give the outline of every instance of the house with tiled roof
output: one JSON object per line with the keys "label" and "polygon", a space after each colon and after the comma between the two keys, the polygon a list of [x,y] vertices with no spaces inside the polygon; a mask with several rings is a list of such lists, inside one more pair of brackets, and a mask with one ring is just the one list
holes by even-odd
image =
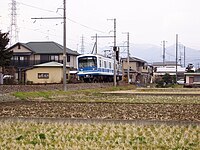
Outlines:
{"label": "house with tiled roof", "polygon": [[[143,84],[150,83],[152,74],[152,69],[145,60],[140,59],[135,57],[130,57],[129,60],[129,68],[130,78],[130,82],[135,83],[137,83],[138,82]],[[123,58],[121,59],[122,63],[122,67],[123,79],[127,80],[128,68],[128,63],[127,58]]]}
{"label": "house with tiled roof", "polygon": [[[21,43],[17,43],[12,46],[8,49],[13,51],[13,55],[12,59],[11,66],[15,68],[15,78],[20,82],[26,81],[25,80],[25,74],[24,70],[25,70],[34,66],[40,64],[51,62],[57,62],[62,64],[63,62],[63,46],[55,42],[49,41],[47,42],[35,42]],[[76,57],[80,54],[76,51],[74,51],[68,48],[66,48],[66,57],[67,55],[66,61],[66,65],[70,70],[74,70],[77,68],[76,59]]]}

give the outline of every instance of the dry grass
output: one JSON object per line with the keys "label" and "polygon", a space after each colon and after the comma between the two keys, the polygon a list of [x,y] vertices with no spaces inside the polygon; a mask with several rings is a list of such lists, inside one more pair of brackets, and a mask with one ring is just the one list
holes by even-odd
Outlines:
{"label": "dry grass", "polygon": [[117,149],[160,149],[164,150],[175,149],[192,149],[196,150],[200,148],[200,142],[199,144],[200,134],[200,126],[193,125],[183,126],[152,125],[145,125],[123,124],[109,124],[111,123],[103,124],[86,124],[78,123],[80,124],[66,123],[45,123],[23,122],[1,122],[0,127],[0,143],[1,149],[68,149],[75,150],[90,149],[110,149],[108,150]]}

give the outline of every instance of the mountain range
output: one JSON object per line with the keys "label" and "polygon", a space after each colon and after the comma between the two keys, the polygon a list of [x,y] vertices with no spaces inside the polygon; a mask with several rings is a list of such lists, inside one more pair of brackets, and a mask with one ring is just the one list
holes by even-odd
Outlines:
{"label": "mountain range", "polygon": [[[136,57],[144,60],[148,62],[149,63],[158,62],[162,62],[163,60],[163,50],[162,46],[158,46],[149,44],[130,44],[130,56],[132,57]],[[200,50],[193,49],[188,47],[186,47],[185,50],[185,64],[186,66],[191,63],[195,65],[196,67],[200,67]],[[165,48],[165,61],[176,61],[176,46],[174,45],[170,46]],[[184,65],[184,50],[183,46],[179,46],[178,49],[178,56],[177,54],[178,60],[179,65],[181,63],[183,67]],[[124,53],[123,54],[124,56]]]}
{"label": "mountain range", "polygon": [[[129,49],[130,57],[134,57],[139,58],[151,64],[154,62],[163,62],[163,49],[162,45],[159,46],[151,44],[130,44]],[[187,47],[185,49],[185,67],[189,64],[193,64],[196,68],[200,68],[200,50],[195,49]],[[172,45],[165,48],[165,61],[176,61],[176,45]],[[178,48],[177,57],[178,63],[182,65],[184,68],[184,47],[179,45]],[[121,47],[120,48],[120,57],[125,58],[127,57],[127,47],[125,46]],[[112,48],[110,47],[101,47],[100,50],[101,48],[100,54],[104,54],[104,52],[103,51],[107,49],[107,50]],[[106,53],[109,54],[110,52]]]}

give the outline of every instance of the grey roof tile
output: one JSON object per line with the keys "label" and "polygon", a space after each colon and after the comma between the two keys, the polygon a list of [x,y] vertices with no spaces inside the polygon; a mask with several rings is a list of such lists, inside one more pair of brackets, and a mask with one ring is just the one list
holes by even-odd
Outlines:
{"label": "grey roof tile", "polygon": [[[40,54],[62,54],[63,52],[63,46],[55,42],[31,42],[24,44],[34,52]],[[75,55],[79,55],[79,53],[70,49],[67,48],[67,54]]]}

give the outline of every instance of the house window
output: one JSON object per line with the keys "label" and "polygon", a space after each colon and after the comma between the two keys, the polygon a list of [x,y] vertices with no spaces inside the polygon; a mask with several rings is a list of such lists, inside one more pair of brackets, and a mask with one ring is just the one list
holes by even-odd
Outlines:
{"label": "house window", "polygon": [[19,58],[20,61],[23,61],[24,59],[23,55],[22,57],[21,55]]}
{"label": "house window", "polygon": [[38,79],[49,79],[49,73],[38,73]]}
{"label": "house window", "polygon": [[12,60],[18,60],[18,56],[14,56],[13,55]]}
{"label": "house window", "polygon": [[58,61],[59,59],[58,55],[50,55],[50,61]]}
{"label": "house window", "polygon": [[40,55],[40,63],[44,63],[49,61],[49,59],[50,59],[48,55]]}
{"label": "house window", "polygon": [[147,70],[147,66],[143,66],[143,69]]}
{"label": "house window", "polygon": [[67,62],[70,62],[70,57],[71,56],[67,55]]}
{"label": "house window", "polygon": [[194,82],[200,82],[200,76],[194,76]]}

